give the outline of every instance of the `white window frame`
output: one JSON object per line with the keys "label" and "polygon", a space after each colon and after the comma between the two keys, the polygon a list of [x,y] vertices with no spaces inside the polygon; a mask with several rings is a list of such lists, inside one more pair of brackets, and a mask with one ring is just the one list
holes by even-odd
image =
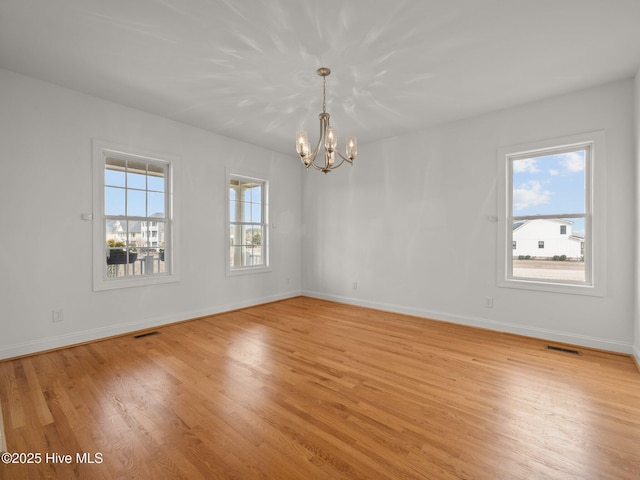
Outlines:
{"label": "white window frame", "polygon": [[[269,213],[269,180],[263,175],[227,168],[225,176],[225,226],[224,230],[225,238],[225,255],[226,275],[229,276],[260,273],[271,272],[270,256]],[[264,261],[262,265],[250,265],[231,268],[231,247],[229,230],[231,226],[230,209],[230,200],[229,187],[231,180],[237,180],[262,183],[262,230],[263,234],[262,241],[262,253]]]}
{"label": "white window frame", "polygon": [[[142,150],[129,146],[97,139],[93,139],[92,143],[93,181],[93,209],[91,219],[93,223],[93,291],[99,291],[176,282],[180,281],[179,270],[179,252],[176,233],[178,227],[177,217],[176,190],[179,167],[179,158],[172,155],[160,154]],[[128,276],[115,278],[108,277],[105,259],[105,218],[105,160],[107,156],[126,159],[141,160],[147,162],[164,164],[167,170],[166,213],[165,248],[165,260],[167,267],[167,272],[161,274]]]}
{"label": "white window frame", "polygon": [[[498,153],[498,201],[497,284],[501,287],[561,293],[601,296],[605,295],[605,236],[603,211],[605,211],[605,135],[603,130],[499,148]],[[585,282],[565,282],[558,280],[525,279],[513,276],[513,252],[512,243],[513,235],[512,190],[512,167],[513,161],[526,156],[543,156],[555,150],[578,148],[588,146],[590,154],[585,166],[585,185],[586,189],[585,210]]]}

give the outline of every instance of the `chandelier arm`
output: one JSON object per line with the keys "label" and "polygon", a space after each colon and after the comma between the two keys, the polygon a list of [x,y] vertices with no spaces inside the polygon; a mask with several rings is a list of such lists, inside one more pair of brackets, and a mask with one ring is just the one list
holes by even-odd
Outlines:
{"label": "chandelier arm", "polygon": [[348,157],[346,157],[343,155],[337,150],[335,150],[334,153],[336,153],[342,160],[338,166],[342,164],[345,160],[346,161],[351,164],[353,164],[353,159],[351,159]]}
{"label": "chandelier arm", "polygon": [[334,168],[332,163],[331,162],[331,157],[332,151],[329,150],[325,148],[325,156],[324,154],[325,163],[324,172],[329,171],[333,169]]}
{"label": "chandelier arm", "polygon": [[[320,166],[315,163],[315,159],[310,161],[306,168],[308,169],[310,166],[319,171],[326,173],[337,168],[342,165],[346,161],[350,161],[341,155],[340,154],[341,160],[338,164],[329,165],[327,160],[325,158],[325,163],[324,167]],[[336,153],[335,149],[333,153]]]}
{"label": "chandelier arm", "polygon": [[[323,145],[325,141],[326,129],[329,123],[329,114],[325,112],[319,115],[320,124],[319,127],[319,137],[318,142],[314,150],[310,153],[308,157],[311,163],[314,163],[320,150],[321,145]],[[319,168],[321,170],[323,169]]]}
{"label": "chandelier arm", "polygon": [[332,170],[337,168],[341,166],[344,162],[344,160],[341,160],[338,164],[335,163],[329,167],[327,168],[330,170]]}
{"label": "chandelier arm", "polygon": [[324,137],[323,132],[322,123],[320,129],[320,134],[318,142],[316,146],[309,156],[311,162],[313,163],[315,160],[320,150],[320,147],[323,142]]}
{"label": "chandelier arm", "polygon": [[306,167],[308,169],[310,166],[314,168],[316,170],[321,171],[324,169],[319,166],[312,160]]}

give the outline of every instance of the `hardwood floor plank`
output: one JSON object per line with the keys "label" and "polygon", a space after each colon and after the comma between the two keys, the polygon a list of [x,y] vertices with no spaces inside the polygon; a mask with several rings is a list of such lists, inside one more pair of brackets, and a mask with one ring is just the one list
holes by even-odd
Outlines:
{"label": "hardwood floor plank", "polygon": [[0,454],[6,452],[7,450],[5,433],[4,432],[4,420],[2,412],[2,406],[0,401]]}
{"label": "hardwood floor plank", "polygon": [[[25,416],[20,399],[21,395],[18,386],[18,381],[14,373],[13,365],[6,363],[4,364],[8,367],[3,369],[4,373],[2,376],[2,384],[6,397],[5,403],[9,403],[14,407],[5,414],[7,421],[10,421],[13,428],[18,428],[26,424]],[[0,363],[0,367],[2,367],[3,363]]]}
{"label": "hardwood floor plank", "polygon": [[[580,356],[549,350],[544,341],[302,297],[158,328],[158,334],[136,339],[131,335],[0,363],[0,400],[9,452],[73,455],[72,463],[0,464],[0,478],[87,478],[96,479],[144,478],[235,479],[493,479],[640,478],[640,375],[631,357],[579,348]],[[102,463],[80,463],[75,454],[90,455],[101,454]]]}

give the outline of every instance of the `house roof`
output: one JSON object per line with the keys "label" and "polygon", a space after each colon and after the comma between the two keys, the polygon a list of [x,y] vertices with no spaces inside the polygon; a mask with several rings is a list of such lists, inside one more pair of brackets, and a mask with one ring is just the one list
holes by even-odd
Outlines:
{"label": "house roof", "polygon": [[561,224],[571,225],[575,223],[571,220],[559,218],[542,218],[540,219],[531,219],[519,221],[513,223],[513,229],[514,231],[523,226],[532,222],[541,221],[541,220],[553,222]]}
{"label": "house roof", "polygon": [[[561,224],[571,225],[575,223],[570,220],[566,219],[552,218],[545,218],[543,219],[531,219],[519,221],[513,223],[513,230],[514,232],[524,226],[531,223],[543,220]],[[568,238],[575,240],[579,240],[583,241],[585,237],[572,233]]]}

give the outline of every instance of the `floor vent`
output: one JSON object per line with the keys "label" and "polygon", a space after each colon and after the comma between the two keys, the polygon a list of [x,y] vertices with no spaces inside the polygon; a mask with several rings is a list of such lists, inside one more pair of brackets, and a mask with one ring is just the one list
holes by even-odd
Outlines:
{"label": "floor vent", "polygon": [[147,332],[136,335],[133,338],[137,339],[145,337],[159,334],[159,332],[157,331],[150,331],[152,332]]}
{"label": "floor vent", "polygon": [[550,345],[547,345],[546,349],[550,350],[555,351],[572,354],[575,355],[581,355],[581,352],[577,350],[568,348]]}

